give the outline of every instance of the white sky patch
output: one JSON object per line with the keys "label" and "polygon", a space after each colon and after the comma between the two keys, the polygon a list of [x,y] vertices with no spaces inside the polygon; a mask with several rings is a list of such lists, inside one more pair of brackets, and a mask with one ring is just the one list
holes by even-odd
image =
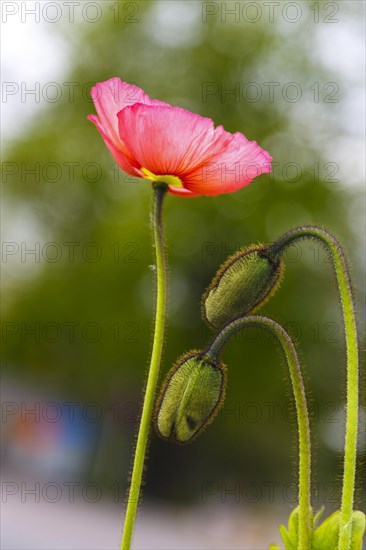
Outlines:
{"label": "white sky patch", "polygon": [[[317,34],[312,52],[319,58],[331,69],[342,74],[342,76],[346,81],[350,78],[353,82],[355,79],[364,80],[365,76],[364,71],[365,55],[364,40],[365,36],[364,23],[362,18],[357,18],[356,14],[347,14],[345,7],[341,2],[341,9],[338,16],[340,21],[335,24],[328,24],[318,25],[317,30]],[[355,3],[350,2],[351,5]]]}
{"label": "white sky patch", "polygon": [[[29,123],[34,119],[42,108],[51,104],[44,100],[43,93],[53,91],[49,85],[52,81],[60,85],[68,68],[69,49],[66,42],[57,31],[57,23],[50,23],[45,20],[40,12],[39,22],[35,21],[37,14],[33,16],[21,10],[25,3],[30,10],[34,2],[2,2],[2,36],[1,40],[2,76],[1,110],[2,114],[2,137],[4,145],[24,132]],[[5,4],[12,4],[19,9],[15,14],[5,13]],[[49,17],[55,17],[50,10]]]}
{"label": "white sky patch", "polygon": [[[337,115],[343,127],[343,134],[333,137],[331,144],[324,146],[328,150],[328,154],[337,159],[339,163],[342,179],[346,186],[360,186],[364,189],[365,173],[365,48],[365,31],[363,18],[358,19],[354,14],[351,18],[345,10],[341,9],[339,17],[340,23],[332,25],[319,25],[313,50],[315,56],[319,56],[324,65],[339,75],[338,80],[341,98]],[[345,2],[340,5],[344,7]]]}
{"label": "white sky patch", "polygon": [[180,47],[196,45],[200,42],[201,36],[200,28],[202,28],[201,15],[202,9],[201,2],[178,1],[168,2],[163,0],[156,3],[153,7],[146,22],[150,33],[152,33],[154,40],[163,46],[172,47]]}
{"label": "white sky patch", "polygon": [[339,180],[339,184],[345,187],[361,185],[363,188],[365,180],[365,164],[364,159],[365,153],[363,140],[356,136],[348,135],[340,135],[334,137],[331,143],[330,143],[324,148],[327,152],[326,156],[333,159],[337,159],[337,162],[339,170],[335,177]]}

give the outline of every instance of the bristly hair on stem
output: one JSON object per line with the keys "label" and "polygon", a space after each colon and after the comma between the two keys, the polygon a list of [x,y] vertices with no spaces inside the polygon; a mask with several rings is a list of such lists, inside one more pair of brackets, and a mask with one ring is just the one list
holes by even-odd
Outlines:
{"label": "bristly hair on stem", "polygon": [[298,493],[299,501],[299,549],[308,550],[311,546],[312,519],[311,494],[311,449],[310,428],[306,397],[300,365],[295,347],[288,333],[275,321],[266,317],[257,315],[251,315],[234,320],[223,329],[215,338],[207,350],[205,355],[217,362],[224,347],[232,336],[242,329],[254,326],[264,329],[276,338],[281,345],[289,368],[296,408],[298,429],[299,447],[299,489]]}
{"label": "bristly hair on stem", "polygon": [[167,185],[163,183],[153,183],[153,197],[151,215],[151,223],[156,265],[156,303],[153,344],[143,405],[139,428],[135,450],[133,466],[121,545],[121,550],[130,550],[131,541],[140,494],[145,461],[146,451],[151,422],[152,412],[154,404],[156,388],[158,379],[163,347],[166,316],[167,272],[164,232],[162,217],[163,200],[167,190]]}
{"label": "bristly hair on stem", "polygon": [[308,238],[317,239],[324,246],[331,257],[336,275],[343,317],[347,355],[347,399],[344,462],[339,533],[338,550],[344,550],[349,548],[351,543],[352,523],[357,456],[358,419],[359,385],[358,342],[356,320],[349,271],[343,250],[339,242],[327,230],[314,226],[302,226],[287,232],[270,246],[270,251],[275,258],[279,258],[290,244],[297,240]]}

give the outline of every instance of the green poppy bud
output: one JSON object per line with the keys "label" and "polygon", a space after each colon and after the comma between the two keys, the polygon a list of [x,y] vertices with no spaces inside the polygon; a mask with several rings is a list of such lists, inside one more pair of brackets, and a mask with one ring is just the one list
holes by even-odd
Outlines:
{"label": "green poppy bud", "polygon": [[187,443],[200,434],[212,420],[221,406],[224,397],[226,380],[224,366],[210,358],[197,351],[193,351],[179,359],[177,364],[170,370],[163,385],[157,404],[154,421],[157,432],[162,437],[178,443]]}
{"label": "green poppy bud", "polygon": [[251,312],[259,307],[273,295],[279,286],[284,267],[282,259],[274,259],[265,245],[252,245],[240,250],[225,261],[222,265],[203,296],[202,305],[202,316],[213,328],[220,329],[236,319]]}

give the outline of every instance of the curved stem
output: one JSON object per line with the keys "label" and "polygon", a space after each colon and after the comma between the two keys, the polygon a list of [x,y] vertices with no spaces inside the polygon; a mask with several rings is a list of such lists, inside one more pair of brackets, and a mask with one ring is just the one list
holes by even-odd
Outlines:
{"label": "curved stem", "polygon": [[153,184],[154,195],[152,204],[151,221],[155,251],[157,286],[155,322],[152,353],[139,429],[136,447],[127,507],[121,546],[121,550],[130,550],[131,540],[139,498],[147,443],[160,365],[163,345],[166,313],[166,299],[167,275],[164,236],[162,221],[162,205],[167,186],[163,184]]}
{"label": "curved stem", "polygon": [[356,470],[358,423],[358,396],[359,392],[358,373],[358,350],[357,331],[352,294],[346,261],[340,245],[333,236],[323,229],[311,226],[305,226],[294,229],[285,234],[269,247],[272,253],[280,255],[286,247],[296,240],[309,237],[318,239],[330,252],[335,269],[340,296],[344,323],[347,354],[347,399],[344,468],[340,522],[340,533],[338,545],[338,550],[346,550],[350,549],[355,480]]}
{"label": "curved stem", "polygon": [[237,332],[245,328],[256,326],[260,327],[275,335],[279,341],[284,351],[288,365],[295,399],[297,415],[299,443],[299,550],[309,550],[311,543],[310,529],[312,520],[312,513],[310,497],[311,467],[311,449],[309,419],[305,391],[299,363],[295,347],[288,333],[274,320],[261,316],[254,315],[240,318],[227,325],[215,339],[205,354],[215,359],[218,357],[229,338]]}

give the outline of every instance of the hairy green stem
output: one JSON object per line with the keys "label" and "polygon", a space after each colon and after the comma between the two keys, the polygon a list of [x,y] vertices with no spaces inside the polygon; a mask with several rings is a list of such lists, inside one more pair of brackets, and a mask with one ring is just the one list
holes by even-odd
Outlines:
{"label": "hairy green stem", "polygon": [[359,385],[358,378],[358,348],[357,331],[352,294],[347,265],[344,254],[340,245],[333,236],[323,229],[311,226],[303,226],[288,232],[278,239],[269,249],[277,256],[287,247],[296,240],[310,237],[317,239],[324,245],[331,255],[336,274],[340,297],[345,328],[345,333],[347,356],[347,399],[344,466],[342,490],[342,496],[340,522],[340,532],[338,546],[338,550],[346,550],[350,548],[356,467],[357,450]]}
{"label": "hairy green stem", "polygon": [[300,366],[295,347],[288,333],[275,321],[266,317],[253,315],[240,318],[232,322],[223,329],[215,339],[206,353],[210,357],[217,359],[228,339],[242,329],[256,326],[264,329],[275,336],[279,341],[284,351],[288,365],[294,394],[297,414],[299,445],[299,489],[298,493],[299,503],[299,550],[307,550],[311,549],[311,534],[312,514],[310,488],[311,480],[311,447],[309,419],[305,391]]}
{"label": "hairy green stem", "polygon": [[167,277],[166,259],[163,226],[162,221],[162,206],[167,187],[165,184],[153,184],[153,198],[151,216],[151,222],[155,252],[157,286],[155,320],[153,345],[143,406],[135,452],[132,474],[121,546],[121,550],[129,550],[130,546],[140,493],[147,444],[158,378],[163,346],[166,313]]}

